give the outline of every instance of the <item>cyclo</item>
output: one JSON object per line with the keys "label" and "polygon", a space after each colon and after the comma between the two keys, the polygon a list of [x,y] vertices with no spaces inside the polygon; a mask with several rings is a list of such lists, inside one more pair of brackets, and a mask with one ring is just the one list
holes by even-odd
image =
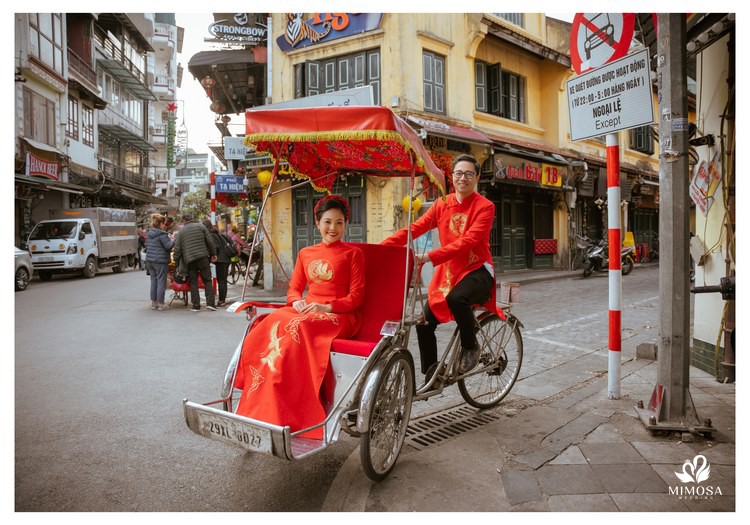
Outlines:
{"label": "cyclo", "polygon": [[[415,311],[418,298],[421,294],[420,273],[414,262],[414,241],[409,234],[407,247],[357,243],[365,257],[365,296],[362,327],[352,340],[335,339],[331,345],[329,367],[319,395],[327,415],[323,421],[309,428],[292,432],[289,426],[280,426],[234,414],[241,392],[234,384],[244,338],[237,345],[229,361],[218,400],[202,404],[182,400],[187,426],[194,432],[209,439],[290,460],[298,460],[319,452],[337,441],[342,431],[360,439],[361,463],[366,476],[378,482],[392,471],[405,439],[413,401],[428,399],[456,382],[463,399],[474,408],[494,407],[508,394],[517,379],[522,362],[523,348],[519,321],[510,311],[511,304],[498,304],[497,313],[475,307],[477,339],[481,349],[479,364],[468,373],[459,374],[460,343],[457,328],[439,360],[437,371],[426,384],[416,387],[413,357],[408,348],[411,328],[420,320]],[[446,189],[443,173],[435,166],[414,130],[388,108],[372,106],[289,109],[261,109],[247,112],[245,144],[260,153],[269,152],[275,160],[271,181],[260,208],[259,226],[270,197],[305,183],[329,190],[335,178],[352,174],[410,178],[411,202],[420,193],[414,180],[425,176],[444,194]],[[247,313],[247,334],[269,311],[286,305],[245,300],[249,272],[239,301],[230,306],[227,311]],[[280,190],[271,190],[282,162],[306,181]],[[310,439],[299,435],[323,427],[323,439]]]}

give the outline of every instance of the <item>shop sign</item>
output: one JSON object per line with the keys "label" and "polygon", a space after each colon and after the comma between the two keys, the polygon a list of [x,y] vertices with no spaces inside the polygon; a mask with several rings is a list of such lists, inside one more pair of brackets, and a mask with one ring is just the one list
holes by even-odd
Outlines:
{"label": "shop sign", "polygon": [[244,137],[224,137],[224,158],[227,160],[244,160],[251,150],[243,144]]}
{"label": "shop sign", "polygon": [[215,189],[216,193],[244,193],[246,189],[243,182],[245,178],[241,176],[229,175],[215,175]]}
{"label": "shop sign", "polygon": [[253,25],[249,25],[250,19],[255,19],[255,13],[235,13],[233,14],[217,14],[215,18],[226,17],[215,22],[208,27],[208,32],[216,38],[212,39],[205,39],[206,42],[219,42],[251,44],[257,44],[266,42],[267,38],[267,25],[256,21]]}
{"label": "shop sign", "polygon": [[689,192],[691,198],[704,216],[706,217],[713,203],[716,190],[721,180],[721,166],[718,153],[717,152],[709,164],[704,160],[697,164],[694,169],[694,174],[690,185]]}
{"label": "shop sign", "polygon": [[562,187],[562,170],[559,166],[544,164],[542,164],[542,177],[541,184],[547,186]]}
{"label": "shop sign", "polygon": [[438,136],[428,135],[423,141],[426,148],[431,149],[446,148],[447,144],[447,139]]}
{"label": "shop sign", "polygon": [[26,162],[26,176],[40,176],[58,181],[59,169],[59,162],[50,162],[38,157],[31,153],[27,153]]}
{"label": "shop sign", "polygon": [[508,179],[527,182],[541,182],[542,178],[542,168],[529,162],[525,162],[518,166],[499,166],[495,174],[495,179]]}
{"label": "shop sign", "polygon": [[303,48],[308,46],[374,30],[379,28],[382,20],[382,13],[314,13],[305,18],[306,14],[302,13],[285,13],[285,27],[284,34],[275,41],[282,52],[288,52],[295,49]]}

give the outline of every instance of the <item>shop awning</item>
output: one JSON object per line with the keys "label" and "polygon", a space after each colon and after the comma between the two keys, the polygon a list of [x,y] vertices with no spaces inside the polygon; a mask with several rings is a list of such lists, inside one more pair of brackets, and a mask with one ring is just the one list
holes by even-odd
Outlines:
{"label": "shop awning", "polygon": [[142,138],[136,135],[126,128],[116,124],[107,124],[99,123],[99,129],[108,133],[120,141],[136,149],[143,151],[157,151],[155,147]]}
{"label": "shop awning", "polygon": [[447,124],[443,122],[424,119],[412,115],[408,115],[407,120],[425,130],[426,133],[443,137],[448,139],[490,146],[493,142],[491,139],[482,133],[472,128],[466,128]]}
{"label": "shop awning", "polygon": [[93,191],[90,188],[70,183],[37,177],[32,177],[16,173],[15,178],[16,182],[27,184],[32,186],[43,187],[50,190],[58,191],[77,194],[91,193]]}
{"label": "shop awning", "polygon": [[58,149],[54,147],[26,137],[22,137],[22,139],[34,148],[40,150],[45,151],[63,156],[68,156]]}
{"label": "shop awning", "polygon": [[504,136],[489,134],[493,141],[494,153],[504,153],[526,157],[535,160],[546,163],[564,166],[579,160],[576,156],[571,156],[569,152],[543,144],[539,144]]}

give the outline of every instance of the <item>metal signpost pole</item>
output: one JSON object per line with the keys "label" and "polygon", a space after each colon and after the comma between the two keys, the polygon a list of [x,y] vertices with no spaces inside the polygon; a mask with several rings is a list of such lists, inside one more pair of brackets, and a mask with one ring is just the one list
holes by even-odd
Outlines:
{"label": "metal signpost pole", "polygon": [[659,132],[660,148],[659,185],[660,189],[659,220],[660,258],[659,272],[660,290],[660,334],[658,352],[658,382],[665,390],[658,420],[676,422],[687,415],[689,400],[690,306],[689,281],[689,219],[688,122],[686,54],[686,22],[684,14],[670,14],[660,13],[658,18],[657,71],[659,82]]}
{"label": "metal signpost pole", "polygon": [[620,256],[621,242],[620,193],[619,133],[608,133],[606,138],[607,187],[608,203],[608,239],[609,261],[609,308],[608,369],[608,399],[620,399],[621,332],[621,305],[622,277]]}

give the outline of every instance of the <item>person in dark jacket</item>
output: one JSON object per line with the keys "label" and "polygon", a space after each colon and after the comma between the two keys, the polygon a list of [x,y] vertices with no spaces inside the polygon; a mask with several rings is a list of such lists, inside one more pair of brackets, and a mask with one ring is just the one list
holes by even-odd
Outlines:
{"label": "person in dark jacket", "polygon": [[228,284],[227,280],[228,276],[228,269],[231,262],[230,258],[221,247],[227,242],[232,243],[230,238],[223,239],[222,235],[209,219],[201,221],[208,231],[217,249],[217,257],[214,263],[216,270],[216,276],[218,288],[218,301],[215,305],[219,307],[225,306],[227,293]]}
{"label": "person in dark jacket", "polygon": [[210,262],[216,262],[217,249],[208,231],[204,225],[194,221],[192,215],[186,213],[183,217],[184,224],[177,235],[174,254],[175,261],[179,266],[181,258],[187,267],[190,284],[192,307],[191,311],[200,312],[200,300],[198,280],[199,273],[203,281],[206,300],[206,306],[209,311],[216,311],[214,292],[210,268]]}
{"label": "person in dark jacket", "polygon": [[151,225],[146,235],[146,264],[151,280],[150,296],[152,304],[150,309],[162,311],[169,309],[164,303],[170,253],[175,243],[164,229],[166,221],[165,215],[154,213],[152,216]]}

